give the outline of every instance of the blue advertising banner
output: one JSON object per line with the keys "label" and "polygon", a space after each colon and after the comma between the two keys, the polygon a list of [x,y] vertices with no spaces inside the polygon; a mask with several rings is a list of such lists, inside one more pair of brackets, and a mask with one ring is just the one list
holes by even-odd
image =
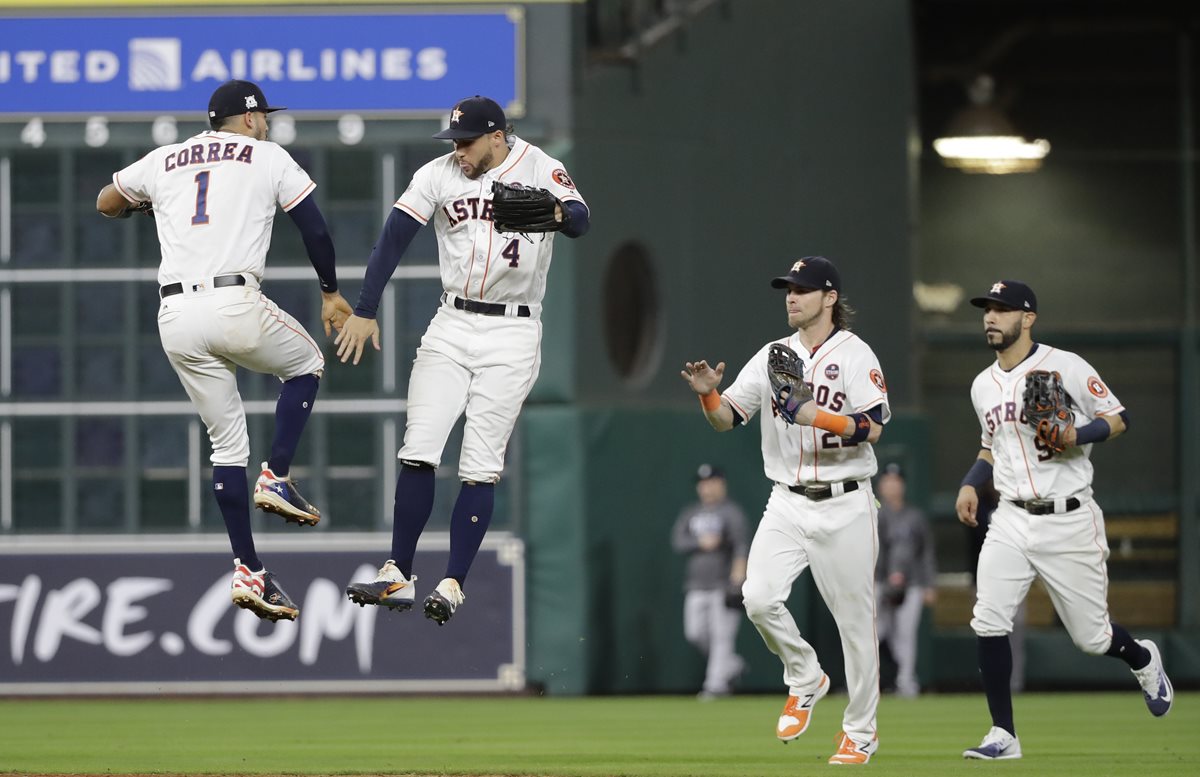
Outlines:
{"label": "blue advertising banner", "polygon": [[0,547],[0,694],[78,694],[510,691],[524,687],[524,545],[510,534],[489,534],[472,569],[464,604],[443,627],[422,616],[421,600],[439,581],[448,556],[448,534],[423,535],[414,570],[419,579],[416,606],[406,613],[352,604],[343,592],[351,581],[373,580],[391,539],[386,535],[333,535],[287,538],[265,535],[257,540],[263,560],[301,610],[297,621],[266,622],[230,602],[231,558],[225,537],[105,537],[7,538]]}
{"label": "blue advertising banner", "polygon": [[162,16],[127,13],[101,16],[0,16],[0,116],[68,114],[201,114],[215,86],[231,78],[257,81],[271,103],[299,112],[353,112],[375,116],[402,115],[439,116],[464,95],[482,94],[492,97],[516,117],[523,113],[523,10],[517,7],[459,12],[380,11],[328,13],[293,10],[286,15],[184,13]]}

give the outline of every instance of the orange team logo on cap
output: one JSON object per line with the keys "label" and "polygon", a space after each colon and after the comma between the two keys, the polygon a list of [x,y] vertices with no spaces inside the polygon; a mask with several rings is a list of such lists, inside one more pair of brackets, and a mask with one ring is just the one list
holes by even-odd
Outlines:
{"label": "orange team logo on cap", "polygon": [[457,108],[454,108],[451,114],[450,123],[457,123],[460,119],[463,114],[463,112]]}
{"label": "orange team logo on cap", "polygon": [[989,293],[994,294],[1000,294],[1002,290],[1007,287],[1001,282],[996,282],[998,283],[993,284],[991,288]]}
{"label": "orange team logo on cap", "polygon": [[571,189],[575,189],[575,185],[570,177],[564,169],[559,168],[553,171],[552,178],[559,184]]}
{"label": "orange team logo on cap", "polygon": [[1107,397],[1109,392],[1106,387],[1098,377],[1093,376],[1088,379],[1087,384],[1089,391],[1098,398],[1103,398]]}
{"label": "orange team logo on cap", "polygon": [[886,393],[887,390],[884,378],[881,372],[876,369],[872,369],[869,374],[869,376],[873,384],[881,391]]}
{"label": "orange team logo on cap", "polygon": [[805,262],[803,260],[799,260],[791,267],[791,272],[797,272],[805,266]]}

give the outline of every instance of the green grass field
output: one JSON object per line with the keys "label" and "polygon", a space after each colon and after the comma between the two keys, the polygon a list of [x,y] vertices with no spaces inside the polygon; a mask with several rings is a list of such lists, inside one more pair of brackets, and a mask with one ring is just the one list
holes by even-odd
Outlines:
{"label": "green grass field", "polygon": [[[637,775],[737,777],[825,772],[838,730],[845,697],[830,696],[819,705],[808,733],[785,747],[772,734],[783,696],[744,696],[704,703],[689,697],[551,698],[395,698],[46,700],[0,700],[0,774],[249,774]],[[881,749],[868,767],[874,775],[1024,775],[1086,777],[1200,774],[1200,694],[1180,694],[1170,716],[1152,719],[1134,692],[1022,695],[1015,702],[1024,760],[999,763],[963,761],[960,751],[977,743],[988,727],[983,696],[933,695],[910,701],[885,697],[879,712]]]}

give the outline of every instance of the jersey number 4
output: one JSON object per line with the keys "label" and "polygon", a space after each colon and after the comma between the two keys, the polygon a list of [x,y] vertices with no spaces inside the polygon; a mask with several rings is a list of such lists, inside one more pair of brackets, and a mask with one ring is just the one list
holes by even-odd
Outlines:
{"label": "jersey number 4", "polygon": [[196,174],[194,180],[197,185],[195,212],[191,220],[191,225],[207,225],[209,222],[209,217],[207,211],[207,199],[211,171],[203,171]]}
{"label": "jersey number 4", "polygon": [[518,239],[512,239],[509,243],[503,250],[501,254],[504,258],[509,259],[509,267],[517,267],[519,262],[519,248]]}

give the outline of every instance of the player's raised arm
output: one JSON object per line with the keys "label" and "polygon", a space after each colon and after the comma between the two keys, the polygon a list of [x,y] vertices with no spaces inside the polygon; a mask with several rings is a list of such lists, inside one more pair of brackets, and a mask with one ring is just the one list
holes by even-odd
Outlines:
{"label": "player's raised arm", "polygon": [[686,362],[680,375],[698,395],[706,418],[716,431],[728,431],[734,427],[734,414],[728,402],[722,400],[715,388],[720,384],[725,368],[725,362],[719,362],[714,369],[704,359],[696,362]]}
{"label": "player's raised arm", "polygon": [[376,314],[384,288],[394,272],[406,250],[422,224],[399,208],[393,208],[369,259],[358,301],[353,314],[349,317],[335,341],[339,346],[337,355],[343,364],[350,358],[355,366],[359,363],[366,342],[369,338],[376,351],[380,350],[379,329],[376,319]]}
{"label": "player's raised arm", "polygon": [[330,336],[333,330],[341,330],[346,320],[353,312],[347,300],[339,293],[336,275],[336,254],[327,224],[312,195],[304,198],[287,212],[301,233],[308,257],[317,274],[322,294],[321,318],[326,336]]}

